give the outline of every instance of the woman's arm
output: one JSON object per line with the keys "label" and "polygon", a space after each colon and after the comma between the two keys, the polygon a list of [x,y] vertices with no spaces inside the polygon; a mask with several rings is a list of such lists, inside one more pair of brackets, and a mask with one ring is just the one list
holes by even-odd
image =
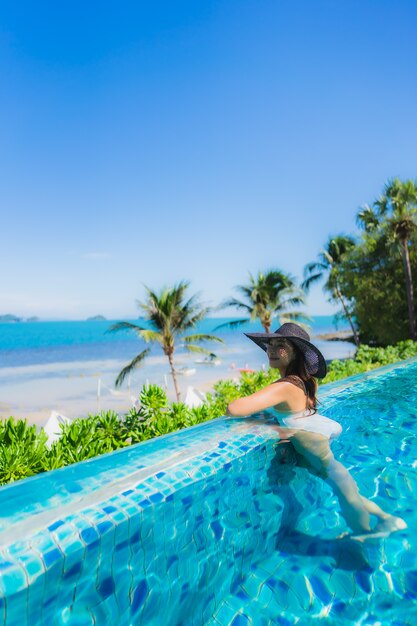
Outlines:
{"label": "woman's arm", "polygon": [[287,387],[288,383],[284,383],[278,384],[274,383],[248,396],[236,400],[230,403],[227,408],[226,413],[227,416],[246,416],[274,406],[275,405],[286,401],[287,393]]}

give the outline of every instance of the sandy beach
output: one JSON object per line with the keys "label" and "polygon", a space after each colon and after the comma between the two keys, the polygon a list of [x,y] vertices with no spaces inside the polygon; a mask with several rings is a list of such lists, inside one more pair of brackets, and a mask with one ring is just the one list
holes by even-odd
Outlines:
{"label": "sandy beach", "polygon": [[[51,364],[47,366],[35,366],[14,368],[15,380],[2,389],[0,404],[0,418],[4,419],[10,416],[17,418],[26,418],[30,424],[44,425],[52,411],[56,411],[68,417],[83,417],[103,411],[113,410],[119,413],[126,413],[137,399],[141,388],[147,382],[159,384],[165,388],[165,380],[154,380],[136,376],[132,377],[130,388],[115,389],[114,380],[124,364],[116,361],[104,362],[92,362],[72,363],[69,369],[67,364]],[[209,391],[217,380],[226,377],[233,378],[233,370],[228,377],[213,369],[208,373],[190,376],[178,376],[183,398],[189,385],[195,386],[202,391]],[[171,377],[167,375],[168,388],[167,393],[169,399],[175,399]],[[28,378],[28,369],[33,370]],[[36,374],[36,378],[31,377]]]}

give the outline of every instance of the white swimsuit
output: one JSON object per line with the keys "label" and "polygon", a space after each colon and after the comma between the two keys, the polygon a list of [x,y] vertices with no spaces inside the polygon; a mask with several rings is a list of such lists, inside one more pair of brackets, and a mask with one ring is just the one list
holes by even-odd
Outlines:
{"label": "white swimsuit", "polygon": [[313,412],[310,408],[303,411],[289,414],[287,413],[281,413],[275,410],[273,411],[282,424],[285,427],[297,430],[304,430],[321,434],[327,437],[331,440],[339,436],[342,431],[342,426],[337,422],[327,417]]}
{"label": "white swimsuit", "polygon": [[[302,430],[321,434],[327,437],[331,440],[339,436],[342,431],[342,426],[336,421],[314,412],[312,409],[306,408],[305,410],[291,413],[282,413],[272,408],[274,413],[281,422],[283,426],[296,430]],[[298,380],[303,384],[305,394],[307,397],[307,392],[302,379]],[[300,388],[302,388],[292,380],[285,379]]]}

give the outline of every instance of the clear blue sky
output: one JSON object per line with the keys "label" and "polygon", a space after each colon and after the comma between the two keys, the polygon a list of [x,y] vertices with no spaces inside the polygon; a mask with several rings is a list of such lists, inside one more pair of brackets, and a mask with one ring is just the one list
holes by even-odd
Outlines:
{"label": "clear blue sky", "polygon": [[[355,232],[355,214],[359,206],[376,198],[388,177],[415,178],[417,174],[417,40],[415,35],[417,4],[416,0],[285,0],[81,1],[4,0],[0,7],[0,160],[1,244],[0,313],[79,319],[99,312],[110,318],[136,315],[135,299],[144,297],[143,282],[156,289],[185,278],[192,281],[192,289],[213,305],[232,294],[233,286],[246,281],[248,272],[277,267],[301,279],[304,265],[314,259],[330,234]],[[323,314],[333,311],[318,287],[309,297],[309,313]]]}

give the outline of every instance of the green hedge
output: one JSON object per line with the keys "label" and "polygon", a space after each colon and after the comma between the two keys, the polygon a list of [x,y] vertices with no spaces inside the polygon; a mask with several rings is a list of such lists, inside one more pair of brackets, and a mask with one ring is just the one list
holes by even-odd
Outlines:
{"label": "green hedge", "polygon": [[388,346],[384,348],[378,347],[372,347],[365,345],[361,345],[358,349],[354,358],[341,361],[336,359],[330,363],[328,374],[321,384],[337,381],[346,377],[358,374],[403,360],[415,357],[417,356],[417,342],[410,340],[406,340],[400,342],[393,346]]}
{"label": "green hedge", "polygon": [[[182,403],[168,401],[165,391],[156,385],[144,386],[139,397],[139,409],[133,408],[123,417],[111,411],[76,419],[63,427],[61,437],[48,448],[46,444],[47,437],[42,428],[38,433],[36,426],[29,426],[26,420],[16,420],[12,417],[0,421],[0,484],[5,484],[46,471],[62,467],[139,442],[222,416],[230,402],[237,398],[251,394],[277,379],[277,369],[252,373],[242,373],[238,382],[231,380],[221,380],[215,384],[212,393],[207,394],[207,401],[200,407],[190,408]],[[354,359],[332,361],[327,375],[321,384],[335,381],[411,357],[417,356],[417,343],[410,340],[385,348],[360,347]]]}

